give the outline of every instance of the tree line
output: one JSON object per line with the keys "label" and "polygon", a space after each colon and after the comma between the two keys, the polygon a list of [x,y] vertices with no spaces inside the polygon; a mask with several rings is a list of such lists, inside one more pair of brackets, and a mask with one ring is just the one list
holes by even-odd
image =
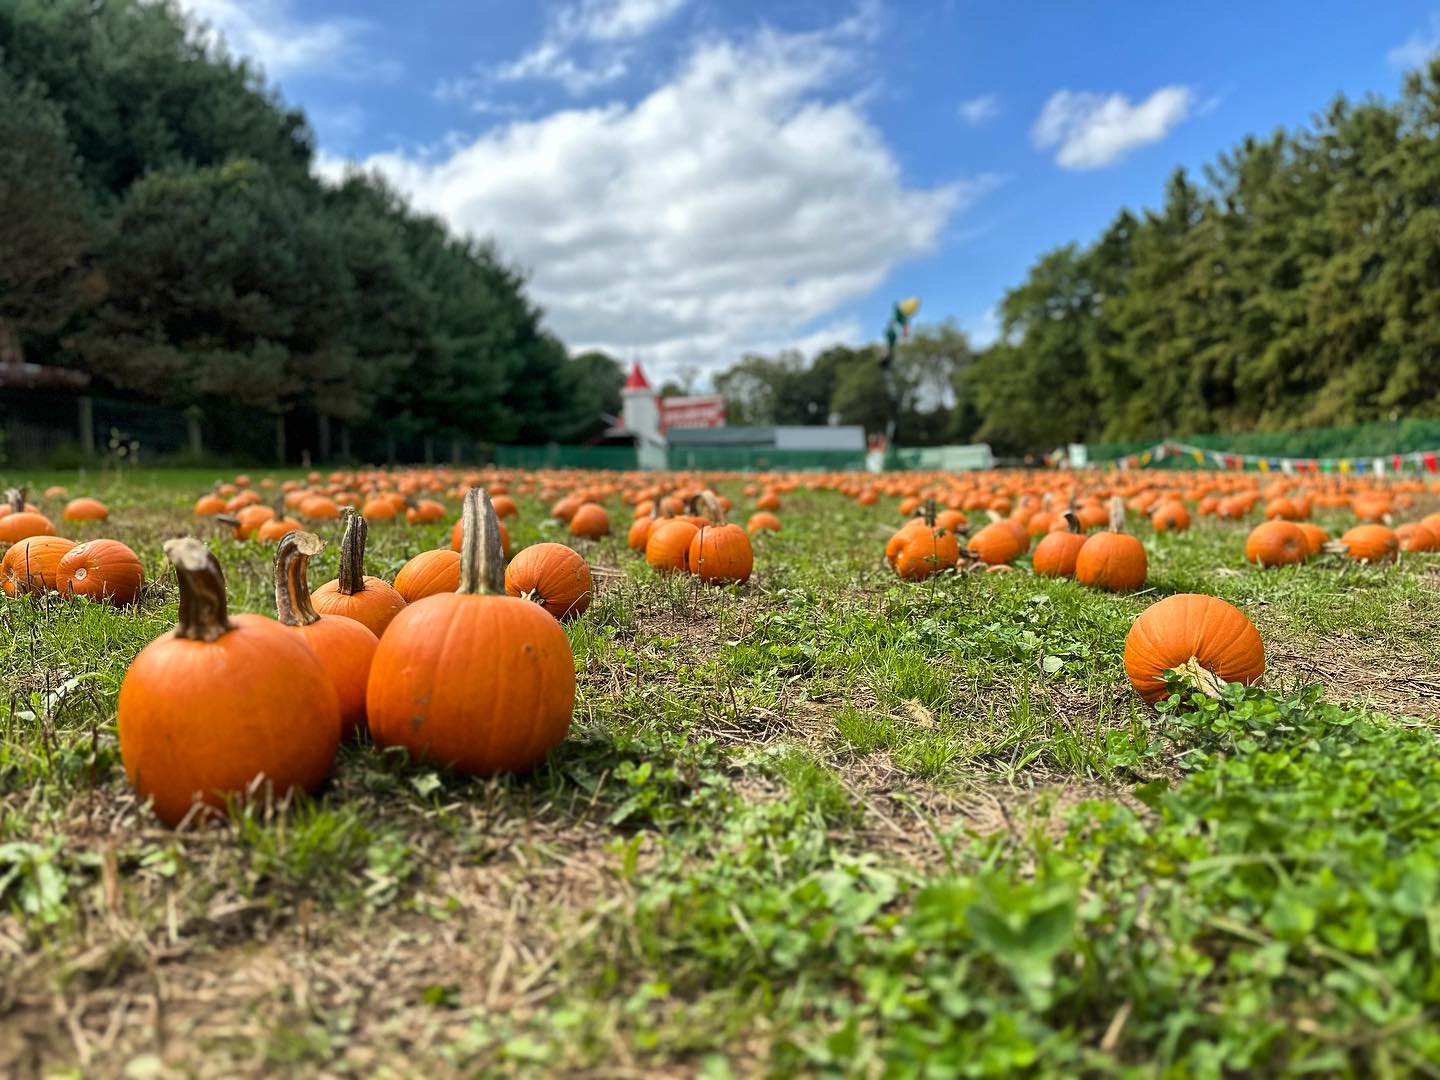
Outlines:
{"label": "tree line", "polygon": [[0,6],[0,348],[45,364],[85,369],[102,389],[222,418],[241,409],[409,439],[483,435],[494,441],[582,440],[603,429],[602,412],[617,412],[623,374],[614,359],[594,352],[571,359],[525,294],[523,276],[488,244],[452,236],[439,220],[419,214],[375,176],[352,175],[334,187],[312,177],[313,135],[302,113],[285,105],[252,66],[208,44],[175,6],[127,0],[12,0]]}
{"label": "tree line", "polygon": [[[912,444],[945,431],[958,440],[986,440],[1002,451],[1046,451],[1070,442],[1147,440],[1188,434],[1289,430],[1409,417],[1440,417],[1440,63],[1408,75],[1397,101],[1337,99],[1310,123],[1294,131],[1248,138],[1205,168],[1199,181],[1181,169],[1171,176],[1158,209],[1121,212],[1092,244],[1069,244],[1043,255],[999,304],[1001,336],[989,349],[951,352],[949,417],[912,413],[902,393],[900,431]],[[848,366],[857,354],[874,355],[873,349],[823,351],[808,364],[798,357],[747,358],[716,381],[739,391],[736,411],[745,416],[815,416],[827,411],[879,428],[874,370]]]}

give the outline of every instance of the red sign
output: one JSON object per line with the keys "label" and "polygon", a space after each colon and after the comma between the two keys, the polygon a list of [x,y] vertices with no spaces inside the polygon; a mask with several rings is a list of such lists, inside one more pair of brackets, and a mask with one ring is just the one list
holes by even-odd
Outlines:
{"label": "red sign", "polygon": [[725,426],[725,399],[721,396],[710,396],[660,398],[658,402],[660,411],[660,427],[662,431],[672,428],[711,428]]}

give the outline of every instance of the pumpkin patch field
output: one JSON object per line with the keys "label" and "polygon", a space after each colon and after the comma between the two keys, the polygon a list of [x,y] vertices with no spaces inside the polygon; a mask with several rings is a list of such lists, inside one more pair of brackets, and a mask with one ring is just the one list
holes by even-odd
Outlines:
{"label": "pumpkin patch field", "polygon": [[10,476],[0,520],[0,1075],[600,1076],[1435,1075],[1440,1033],[1440,489],[1422,480],[1145,472],[684,474],[431,468],[228,476],[180,470]]}

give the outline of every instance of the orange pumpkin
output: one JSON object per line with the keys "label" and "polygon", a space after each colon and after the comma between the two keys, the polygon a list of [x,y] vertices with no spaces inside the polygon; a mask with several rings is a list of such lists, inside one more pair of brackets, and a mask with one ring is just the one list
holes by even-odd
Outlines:
{"label": "orange pumpkin", "polygon": [[224,513],[226,509],[225,501],[218,494],[210,493],[199,498],[194,505],[194,516],[207,516]]}
{"label": "orange pumpkin", "polygon": [[436,549],[419,553],[407,562],[396,576],[394,587],[397,593],[409,604],[434,594],[454,592],[460,583],[460,553],[450,549]]}
{"label": "orange pumpkin", "polygon": [[346,527],[342,536],[338,578],[323,584],[312,595],[313,606],[322,615],[335,615],[352,619],[369,628],[377,638],[382,636],[391,622],[406,605],[406,599],[392,586],[379,578],[364,574],[365,545],[368,534],[368,520],[350,507],[346,513]]}
{"label": "orange pumpkin", "polygon": [[1226,682],[1256,683],[1265,670],[1264,644],[1257,630],[1243,613],[1223,600],[1208,595],[1176,594],[1155,603],[1137,618],[1125,639],[1124,658],[1127,677],[1138,694],[1149,703],[1159,701],[1168,694],[1162,676],[1166,670],[1186,667],[1193,660],[1197,667]]}
{"label": "orange pumpkin", "polygon": [[473,488],[465,495],[461,582],[459,591],[431,596],[409,606],[395,619],[377,649],[371,671],[367,700],[371,734],[378,747],[402,746],[416,759],[483,776],[530,770],[564,739],[570,725],[575,693],[575,668],[569,641],[558,622],[534,604],[504,595],[503,562],[496,519],[487,495]]}
{"label": "orange pumpkin", "polygon": [[1305,537],[1307,556],[1312,557],[1320,553],[1329,539],[1328,533],[1322,528],[1309,522],[1301,521],[1295,523]]}
{"label": "orange pumpkin", "polygon": [[699,531],[697,525],[682,519],[661,519],[651,530],[645,547],[646,561],[651,567],[661,571],[688,571],[691,543]]}
{"label": "orange pumpkin", "polygon": [[699,527],[691,541],[688,553],[688,565],[692,573],[707,583],[743,583],[749,580],[753,567],[753,551],[749,536],[739,525],[722,522]]}
{"label": "orange pumpkin", "polygon": [[14,543],[0,561],[0,585],[7,596],[15,597],[57,590],[59,565],[63,557],[76,546],[76,541],[48,535],[29,536]]}
{"label": "orange pumpkin", "polygon": [[442,521],[446,515],[445,506],[434,499],[422,499],[406,510],[406,521],[410,524],[432,524]]}
{"label": "orange pumpkin", "polygon": [[597,503],[591,502],[582,505],[575,510],[570,519],[570,531],[574,537],[587,539],[597,539],[609,535],[610,523],[608,514],[604,507]]}
{"label": "orange pumpkin", "polygon": [[1338,542],[1347,555],[1353,560],[1370,563],[1388,563],[1396,560],[1399,549],[1399,541],[1394,532],[1384,525],[1368,524],[1353,527],[1341,536]]}
{"label": "orange pumpkin", "polygon": [[278,544],[275,563],[275,600],[279,624],[292,630],[319,659],[334,687],[339,702],[342,740],[350,737],[365,725],[367,689],[369,670],[378,642],[376,634],[360,622],[340,615],[320,615],[312,605],[306,575],[309,558],[323,549],[324,543],[314,534],[302,531],[291,531]]}
{"label": "orange pumpkin", "polygon": [[524,548],[506,568],[504,574],[505,590],[508,595],[535,602],[557,619],[577,618],[590,606],[594,591],[592,575],[587,561],[571,548],[557,543],[540,543]]}
{"label": "orange pumpkin", "polygon": [[1143,586],[1148,570],[1147,557],[1143,546],[1138,539],[1124,532],[1124,505],[1119,496],[1111,499],[1109,512],[1110,530],[1092,535],[1077,554],[1075,573],[1080,584],[1117,592],[1132,591]]}
{"label": "orange pumpkin", "polygon": [[1051,531],[1041,539],[1032,556],[1032,567],[1038,575],[1055,577],[1074,577],[1077,558],[1088,539],[1081,530],[1081,524],[1076,514],[1067,511],[1065,517],[1069,526],[1065,531]]}
{"label": "orange pumpkin", "polygon": [[132,603],[137,599],[144,584],[143,565],[134,551],[118,540],[98,539],[76,545],[63,555],[57,567],[57,591],[66,596],[86,596],[95,601],[104,601],[118,606]]}
{"label": "orange pumpkin", "polygon": [[0,543],[12,543],[31,537],[56,535],[50,520],[25,501],[25,492],[22,487],[6,491],[7,513],[0,517]]}
{"label": "orange pumpkin", "polygon": [[916,519],[918,524],[907,525],[892,538],[893,548],[887,544],[887,556],[899,577],[909,581],[918,581],[955,566],[961,553],[954,531],[929,525],[922,519]]}
{"label": "orange pumpkin", "polygon": [[1181,532],[1187,530],[1191,524],[1191,518],[1188,509],[1179,501],[1171,500],[1163,503],[1153,513],[1150,518],[1152,526],[1156,532]]}
{"label": "orange pumpkin", "polygon": [[1440,548],[1440,540],[1431,529],[1418,521],[1397,526],[1395,533],[1400,545],[1400,550],[1409,553],[1423,553],[1435,551]]}
{"label": "orange pumpkin", "polygon": [[66,504],[62,514],[64,520],[70,522],[105,520],[108,516],[108,509],[103,503],[96,499],[87,497],[81,497],[72,500]]}
{"label": "orange pumpkin", "polygon": [[1305,532],[1290,519],[1276,518],[1256,526],[1247,537],[1245,548],[1245,559],[1262,567],[1271,567],[1304,563],[1311,553]]}
{"label": "orange pumpkin", "polygon": [[780,532],[782,528],[780,520],[775,514],[767,511],[760,511],[751,515],[747,522],[746,531],[752,536],[762,531]]}
{"label": "orange pumpkin", "polygon": [[[978,559],[989,565],[1001,565],[1010,563],[1020,554],[1023,548],[1015,530],[1000,522],[991,522],[967,539],[965,550],[970,557]],[[1026,535],[1028,545],[1028,531]]]}
{"label": "orange pumpkin", "polygon": [[119,747],[127,777],[141,797],[152,801],[155,813],[170,826],[180,823],[197,803],[220,809],[229,800],[318,789],[330,772],[340,740],[340,713],[336,691],[319,660],[300,638],[271,619],[256,615],[228,616],[224,581],[218,561],[199,540],[169,540],[164,547],[180,581],[179,619],[175,631],[152,642],[130,663],[118,699]]}

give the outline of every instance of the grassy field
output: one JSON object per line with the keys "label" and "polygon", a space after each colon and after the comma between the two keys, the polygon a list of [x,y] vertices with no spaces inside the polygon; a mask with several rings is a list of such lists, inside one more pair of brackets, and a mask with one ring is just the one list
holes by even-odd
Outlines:
{"label": "grassy field", "polygon": [[[214,475],[157,472],[86,482],[72,475],[7,477],[105,498],[110,522],[60,530],[75,539],[113,535],[139,551],[153,579],[136,611],[51,598],[0,604],[0,1075],[331,1075],[1175,1075],[1346,1073],[1440,1076],[1440,555],[1373,569],[1330,556],[1303,567],[1261,572],[1242,560],[1246,524],[1203,523],[1185,535],[1156,535],[1136,523],[1151,561],[1147,592],[1118,598],[1029,574],[946,574],[917,585],[897,580],[880,555],[899,519],[893,499],[867,509],[832,492],[787,495],[783,533],[757,538],[755,577],[742,589],[657,577],[615,537],[581,549],[601,574],[594,606],[569,628],[580,685],[571,737],[533,776],[484,782],[460,779],[354,744],[319,799],[174,833],[138,806],[118,762],[114,703],[129,660],[176,619],[174,578],[162,571],[161,542],[195,527],[189,506]],[[1148,708],[1127,685],[1120,657],[1130,620],[1163,594],[1209,591],[1242,607],[1264,634],[1270,666],[1263,687]],[[269,549],[223,539],[209,528],[236,610],[271,611]],[[411,554],[448,543],[448,526],[373,528],[369,571],[390,577]],[[566,537],[537,502],[522,497],[515,544]],[[332,544],[313,560],[312,583],[335,576],[337,529],[320,530]]]}

